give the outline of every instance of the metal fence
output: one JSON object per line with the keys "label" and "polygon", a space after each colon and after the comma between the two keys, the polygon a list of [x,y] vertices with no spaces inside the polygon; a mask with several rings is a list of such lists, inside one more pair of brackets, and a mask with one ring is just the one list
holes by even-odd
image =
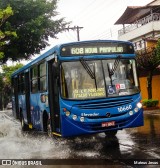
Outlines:
{"label": "metal fence", "polygon": [[138,20],[132,24],[128,25],[124,27],[118,31],[118,35],[120,36],[131,31],[136,29],[151,22],[156,21],[160,21],[160,13],[153,13],[149,15],[139,20]]}

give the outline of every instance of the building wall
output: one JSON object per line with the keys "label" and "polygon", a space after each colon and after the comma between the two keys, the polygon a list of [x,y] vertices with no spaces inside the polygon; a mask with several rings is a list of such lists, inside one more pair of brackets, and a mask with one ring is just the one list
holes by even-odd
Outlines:
{"label": "building wall", "polygon": [[[152,84],[152,99],[158,99],[159,101],[159,105],[158,105],[160,108],[160,75],[155,75],[154,77],[153,75]],[[142,97],[142,99],[148,99],[147,84],[147,77],[140,77],[140,85]]]}
{"label": "building wall", "polygon": [[150,47],[148,48],[152,47],[156,47],[157,43],[157,41],[156,40],[152,41],[153,40],[148,40],[146,43],[146,47]]}
{"label": "building wall", "polygon": [[150,33],[152,36],[153,32],[157,33],[158,31],[158,35],[159,37],[160,25],[160,20],[156,21],[152,21],[142,26],[135,29],[124,34],[118,36],[118,39],[121,40],[128,40],[134,42],[137,38],[141,38],[145,36],[147,37],[149,35],[150,37]]}

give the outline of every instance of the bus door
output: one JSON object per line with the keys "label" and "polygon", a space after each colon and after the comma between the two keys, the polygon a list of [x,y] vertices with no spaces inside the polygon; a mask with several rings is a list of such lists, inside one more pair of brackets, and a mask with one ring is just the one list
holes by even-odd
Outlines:
{"label": "bus door", "polygon": [[13,82],[14,92],[14,99],[13,104],[14,102],[13,108],[13,110],[14,112],[13,111],[15,118],[20,119],[19,107],[18,98],[18,77],[14,77],[16,78],[13,78]]}
{"label": "bus door", "polygon": [[50,109],[51,123],[52,131],[56,133],[60,133],[60,115],[59,98],[59,75],[57,75],[57,72],[58,70],[53,60],[52,60],[48,62],[48,82],[49,88],[48,86],[49,92],[49,105]]}
{"label": "bus door", "polygon": [[32,123],[31,122],[31,118],[30,105],[30,85],[29,72],[25,72],[25,99],[26,105],[25,103],[26,107],[26,111],[28,124]]}

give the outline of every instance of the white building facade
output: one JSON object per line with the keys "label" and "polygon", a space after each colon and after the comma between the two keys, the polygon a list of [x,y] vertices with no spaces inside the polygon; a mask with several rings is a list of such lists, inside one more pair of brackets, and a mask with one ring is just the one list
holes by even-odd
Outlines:
{"label": "white building facade", "polygon": [[133,42],[134,45],[136,50],[138,50],[154,46],[157,41],[160,37],[160,0],[156,0],[145,6],[134,6],[127,7],[127,8],[121,17],[117,20],[115,24],[122,24],[123,26],[123,28],[118,31],[118,39],[121,40],[129,41]]}

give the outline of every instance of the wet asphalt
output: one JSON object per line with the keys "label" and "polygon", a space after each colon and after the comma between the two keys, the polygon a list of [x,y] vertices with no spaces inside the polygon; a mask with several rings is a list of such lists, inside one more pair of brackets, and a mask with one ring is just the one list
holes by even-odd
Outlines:
{"label": "wet asphalt", "polygon": [[[106,137],[104,133],[68,138],[55,138],[51,139],[46,135],[42,133],[33,132],[21,132],[20,123],[12,117],[11,111],[0,112],[0,159],[43,159],[42,162],[47,166],[43,167],[61,167],[65,165],[65,167],[89,167],[90,164],[93,167],[149,167],[160,167],[160,110],[152,110],[150,111],[144,111],[144,126],[135,128],[131,128],[118,131],[117,135],[113,137]],[[44,160],[44,159],[49,159],[48,161]]]}

